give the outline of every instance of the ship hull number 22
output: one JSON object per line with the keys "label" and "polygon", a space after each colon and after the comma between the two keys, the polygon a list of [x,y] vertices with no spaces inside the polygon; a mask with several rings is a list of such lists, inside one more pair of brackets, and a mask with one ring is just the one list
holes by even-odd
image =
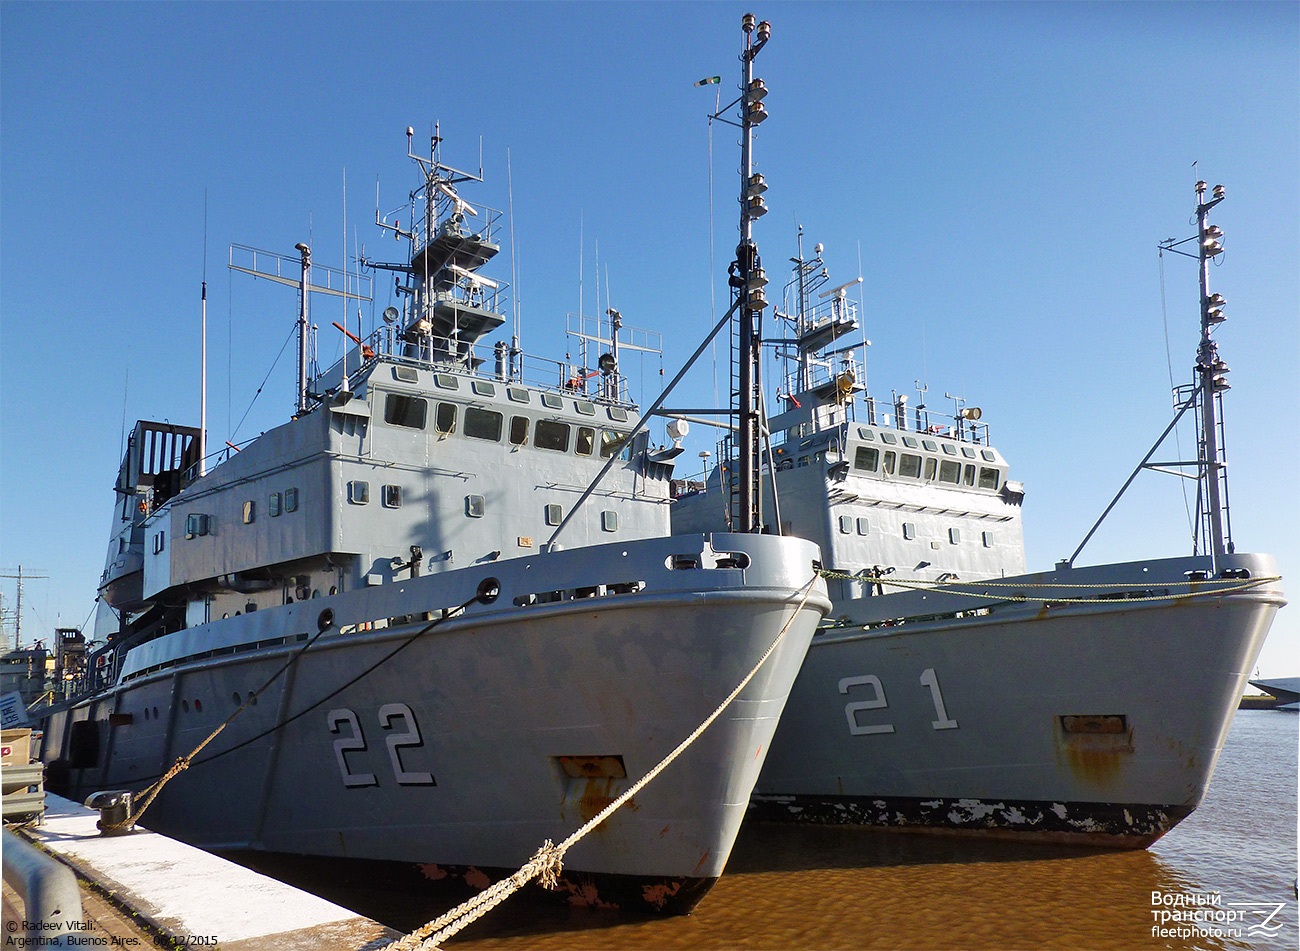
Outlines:
{"label": "ship hull number 22", "polygon": [[[864,711],[887,709],[888,705],[883,685],[876,675],[867,675],[842,678],[838,684],[839,692],[850,697],[870,697],[866,699],[851,700],[844,707],[850,735],[888,734],[896,732],[892,723],[862,723],[859,716]],[[930,722],[934,730],[959,729],[958,721],[948,716],[937,677],[933,668],[927,668],[921,674],[919,680],[920,685],[929,689],[934,708],[935,719]]]}
{"label": "ship hull number 22", "polygon": [[[423,742],[415,716],[409,706],[403,703],[388,703],[378,709],[378,721],[380,728],[388,734],[385,741],[394,779],[398,785],[437,785],[432,774],[426,771],[409,771],[403,766],[400,750],[404,748],[422,748]],[[377,786],[381,783],[375,773],[354,771],[354,767],[348,762],[347,753],[364,753],[369,748],[357,715],[347,707],[329,710],[327,717],[328,730],[338,737],[333,744],[335,756],[344,786],[349,788]]]}

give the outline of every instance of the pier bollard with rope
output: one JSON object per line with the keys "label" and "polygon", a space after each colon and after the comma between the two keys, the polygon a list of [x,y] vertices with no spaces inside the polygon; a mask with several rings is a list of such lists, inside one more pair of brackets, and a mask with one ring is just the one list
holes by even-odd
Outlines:
{"label": "pier bollard with rope", "polygon": [[545,888],[552,889],[558,885],[564,854],[658,776],[702,735],[739,695],[757,674],[779,645],[809,599],[821,573],[816,571],[800,592],[799,601],[781,629],[751,670],[699,726],[656,765],[585,824],[558,845],[547,839],[520,869],[434,920],[408,934],[387,947],[384,951],[436,951],[444,941],[458,933],[534,879]]}

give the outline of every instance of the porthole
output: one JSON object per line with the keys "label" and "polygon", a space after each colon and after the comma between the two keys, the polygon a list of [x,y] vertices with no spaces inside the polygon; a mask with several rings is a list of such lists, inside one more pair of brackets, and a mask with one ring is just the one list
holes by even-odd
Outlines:
{"label": "porthole", "polygon": [[494,578],[487,578],[482,580],[478,586],[476,594],[476,600],[483,604],[490,604],[497,600],[500,594],[500,583],[498,579]]}

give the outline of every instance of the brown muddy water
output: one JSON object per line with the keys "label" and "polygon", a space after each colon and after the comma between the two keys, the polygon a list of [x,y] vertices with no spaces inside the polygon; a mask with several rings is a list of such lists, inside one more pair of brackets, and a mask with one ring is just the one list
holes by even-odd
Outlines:
{"label": "brown muddy water", "polygon": [[[1134,949],[1263,949],[1297,949],[1297,750],[1299,717],[1274,711],[1241,711],[1236,718],[1203,806],[1147,851],[1114,852],[918,836],[862,829],[745,825],[723,877],[689,917],[628,920],[614,913],[561,907],[535,890],[515,895],[445,945],[465,951],[555,949],[578,951],[638,949],[886,949],[893,951],[968,949]],[[456,897],[386,883],[344,881],[306,869],[274,868],[257,863],[268,872],[398,929],[413,930],[454,905]],[[1170,912],[1198,911],[1197,922],[1179,922]]]}

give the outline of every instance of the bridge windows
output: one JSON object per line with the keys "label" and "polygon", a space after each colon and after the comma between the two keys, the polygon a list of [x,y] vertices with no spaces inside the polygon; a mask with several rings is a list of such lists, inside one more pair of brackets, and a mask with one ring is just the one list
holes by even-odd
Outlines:
{"label": "bridge windows", "polygon": [[503,421],[503,413],[472,407],[466,407],[464,423],[466,437],[495,441],[499,441],[501,436]]}
{"label": "bridge windows", "polygon": [[535,445],[541,449],[562,452],[567,451],[570,437],[570,428],[567,424],[551,420],[537,420],[535,427]]}
{"label": "bridge windows", "polygon": [[456,427],[457,409],[456,404],[439,402],[437,406],[435,417],[435,431],[443,436],[454,432]]}
{"label": "bridge windows", "polygon": [[600,458],[606,459],[617,454],[626,442],[626,435],[622,433],[614,431],[603,430],[601,433],[601,439]]}
{"label": "bridge windows", "polygon": [[426,400],[418,397],[414,397],[397,394],[387,394],[386,399],[384,417],[386,424],[421,430],[425,427],[427,404]]}
{"label": "bridge windows", "polygon": [[516,446],[526,445],[528,441],[529,427],[529,421],[528,417],[520,416],[513,416],[511,419],[509,433],[509,441],[511,445]]}

